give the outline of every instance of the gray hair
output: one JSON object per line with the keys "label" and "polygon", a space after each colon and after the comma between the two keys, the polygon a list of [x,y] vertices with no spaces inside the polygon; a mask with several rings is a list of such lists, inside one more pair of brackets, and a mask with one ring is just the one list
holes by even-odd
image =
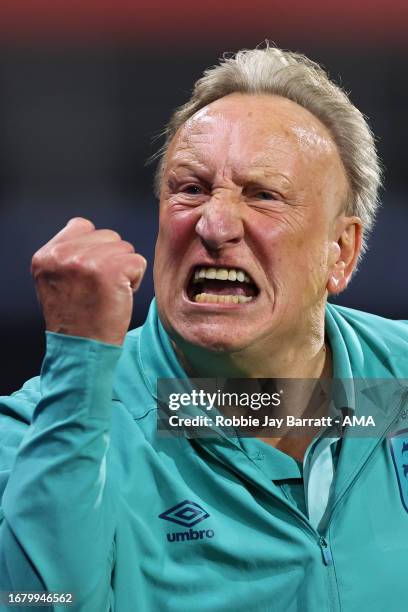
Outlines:
{"label": "gray hair", "polygon": [[329,130],[336,145],[347,175],[351,193],[346,207],[347,213],[360,217],[363,225],[362,252],[366,251],[366,240],[374,222],[377,208],[379,204],[378,193],[381,182],[381,168],[377,153],[373,135],[362,113],[353,105],[344,91],[330,79],[322,67],[302,54],[282,50],[271,46],[267,43],[266,48],[258,48],[250,50],[242,50],[231,56],[224,55],[219,64],[206,70],[203,75],[195,84],[190,100],[175,111],[171,117],[164,131],[165,144],[153,158],[161,158],[156,172],[155,183],[155,193],[159,196],[165,157],[169,144],[180,127],[199,110],[218,99],[233,93],[258,94],[271,94],[286,98],[300,105],[316,116]]}

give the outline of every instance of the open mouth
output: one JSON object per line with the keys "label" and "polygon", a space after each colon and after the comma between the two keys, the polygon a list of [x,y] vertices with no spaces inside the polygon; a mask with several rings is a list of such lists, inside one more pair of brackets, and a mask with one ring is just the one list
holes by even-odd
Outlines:
{"label": "open mouth", "polygon": [[252,279],[246,272],[239,268],[206,267],[198,266],[193,271],[187,289],[187,293],[189,300],[197,303],[208,303],[243,304],[248,303],[255,299],[260,292]]}

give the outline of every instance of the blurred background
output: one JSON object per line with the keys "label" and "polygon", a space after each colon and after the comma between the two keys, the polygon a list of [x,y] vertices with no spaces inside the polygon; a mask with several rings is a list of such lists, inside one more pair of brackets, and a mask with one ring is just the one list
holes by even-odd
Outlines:
{"label": "blurred background", "polygon": [[286,49],[302,52],[324,65],[332,77],[344,86],[354,103],[369,117],[386,171],[381,210],[368,253],[349,289],[338,299],[338,303],[394,318],[408,318],[406,255],[408,178],[406,173],[408,133],[408,2],[335,0],[314,2],[275,0],[189,2],[182,0],[141,2],[124,0],[1,0],[0,9],[0,251],[1,270],[0,331],[1,346],[0,395],[11,392],[40,370],[44,346],[42,320],[29,273],[31,255],[73,216],[87,216],[99,227],[110,227],[122,233],[151,263],[137,300],[132,326],[142,323],[153,293],[151,275],[158,206],[152,194],[153,165],[145,166],[146,159],[159,148],[161,141],[152,139],[160,133],[173,108],[187,100],[193,84],[205,68],[216,63],[222,53],[255,46],[267,38]]}

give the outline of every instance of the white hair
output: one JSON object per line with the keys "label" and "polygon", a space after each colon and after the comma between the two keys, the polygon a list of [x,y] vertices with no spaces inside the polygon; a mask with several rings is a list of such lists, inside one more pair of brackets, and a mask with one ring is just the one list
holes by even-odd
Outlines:
{"label": "white hair", "polygon": [[349,181],[350,193],[346,208],[348,214],[355,215],[361,219],[363,227],[362,252],[366,251],[366,241],[375,219],[375,215],[379,204],[378,193],[381,182],[381,168],[377,153],[373,135],[362,113],[352,104],[347,95],[340,87],[330,80],[323,68],[302,54],[282,50],[271,46],[267,43],[266,47],[240,51],[231,56],[224,55],[219,64],[206,70],[203,75],[195,84],[190,100],[174,112],[164,131],[165,144],[153,158],[161,158],[156,174],[155,183],[156,195],[159,195],[165,156],[169,144],[179,128],[199,110],[218,99],[233,93],[258,94],[271,94],[286,98],[305,108],[321,121],[329,131],[336,145]]}

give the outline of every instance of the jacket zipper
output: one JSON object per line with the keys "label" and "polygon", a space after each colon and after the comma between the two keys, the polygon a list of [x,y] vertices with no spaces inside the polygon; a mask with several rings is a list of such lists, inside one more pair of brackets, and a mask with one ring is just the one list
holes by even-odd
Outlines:
{"label": "jacket zipper", "polygon": [[327,581],[327,590],[329,602],[328,607],[329,612],[340,612],[340,599],[334,567],[332,554],[329,541],[326,534],[325,536],[321,535],[312,525],[301,511],[294,507],[289,502],[278,497],[277,499],[282,504],[303,523],[307,530],[313,537],[313,539],[320,548],[322,556],[322,562],[327,569],[324,576]]}
{"label": "jacket zipper", "polygon": [[328,610],[330,612],[339,612],[341,608],[340,605],[340,598],[334,566],[333,558],[329,541],[327,534],[323,536],[316,530],[314,528],[302,515],[302,521],[305,526],[307,526],[308,530],[313,536],[314,540],[321,550],[322,558],[322,563],[325,569],[324,576],[327,582]]}
{"label": "jacket zipper", "polygon": [[327,587],[328,605],[329,612],[337,612],[341,610],[340,597],[335,571],[332,554],[329,542],[326,537],[320,535],[319,542],[323,558],[323,562],[326,568]]}
{"label": "jacket zipper", "polygon": [[342,499],[346,496],[367,465],[394,425],[399,420],[402,410],[385,431],[374,447],[366,458],[363,464],[357,472],[339,498],[337,499],[332,511],[329,522],[326,526],[326,531],[324,537],[322,534],[319,538],[319,543],[322,553],[324,565],[328,567],[329,573],[329,596],[331,609],[336,610],[340,610],[340,596],[333,564],[333,558],[329,541],[329,528]]}
{"label": "jacket zipper", "polygon": [[336,501],[331,514],[330,519],[326,527],[326,531],[324,536],[319,534],[305,518],[301,516],[302,522],[307,526],[309,531],[312,532],[321,550],[323,562],[328,570],[330,608],[330,612],[340,610],[340,596],[334,569],[333,558],[330,546],[329,537],[329,528],[335,515],[341,501],[348,493],[367,465],[378,448],[394,425],[399,420],[401,411],[388,427],[369,454],[362,465],[341,495]]}
{"label": "jacket zipper", "polygon": [[323,559],[325,566],[329,565],[333,563],[333,559],[332,557],[331,550],[326,539],[322,536],[319,538],[319,542],[322,552]]}
{"label": "jacket zipper", "polygon": [[401,414],[405,408],[404,405],[401,410],[396,417],[384,432],[383,434],[366,458],[363,464],[357,472],[341,495],[336,501],[335,505],[333,507],[331,515],[326,527],[326,537],[330,526],[338,508],[340,503],[347,494],[354,484],[371,459],[374,454],[378,448],[382,443],[394,425],[400,418]]}
{"label": "jacket zipper", "polygon": [[[329,541],[316,530],[314,528],[302,512],[291,505],[288,500],[277,497],[276,499],[288,510],[297,517],[300,522],[303,523],[307,530],[313,537],[314,542],[319,546],[322,554],[323,564],[327,568],[325,578],[328,583],[328,593],[329,603],[328,612],[338,612],[340,609],[340,601],[337,583],[334,570],[333,559],[330,547]],[[238,474],[242,475],[237,469]],[[258,470],[260,468],[255,464]],[[233,468],[235,466],[229,466]]]}
{"label": "jacket zipper", "polygon": [[341,609],[340,602],[340,595],[335,574],[334,565],[328,534],[329,528],[340,502],[350,490],[377,449],[393,426],[399,420],[403,407],[396,417],[385,431],[349,484],[342,494],[336,501],[329,521],[326,527],[326,533],[323,537],[311,524],[300,511],[296,511],[289,503],[285,503],[282,499],[278,498],[281,503],[285,505],[307,528],[307,529],[313,536],[313,538],[321,550],[323,563],[327,569],[329,608],[330,612],[337,612]]}

